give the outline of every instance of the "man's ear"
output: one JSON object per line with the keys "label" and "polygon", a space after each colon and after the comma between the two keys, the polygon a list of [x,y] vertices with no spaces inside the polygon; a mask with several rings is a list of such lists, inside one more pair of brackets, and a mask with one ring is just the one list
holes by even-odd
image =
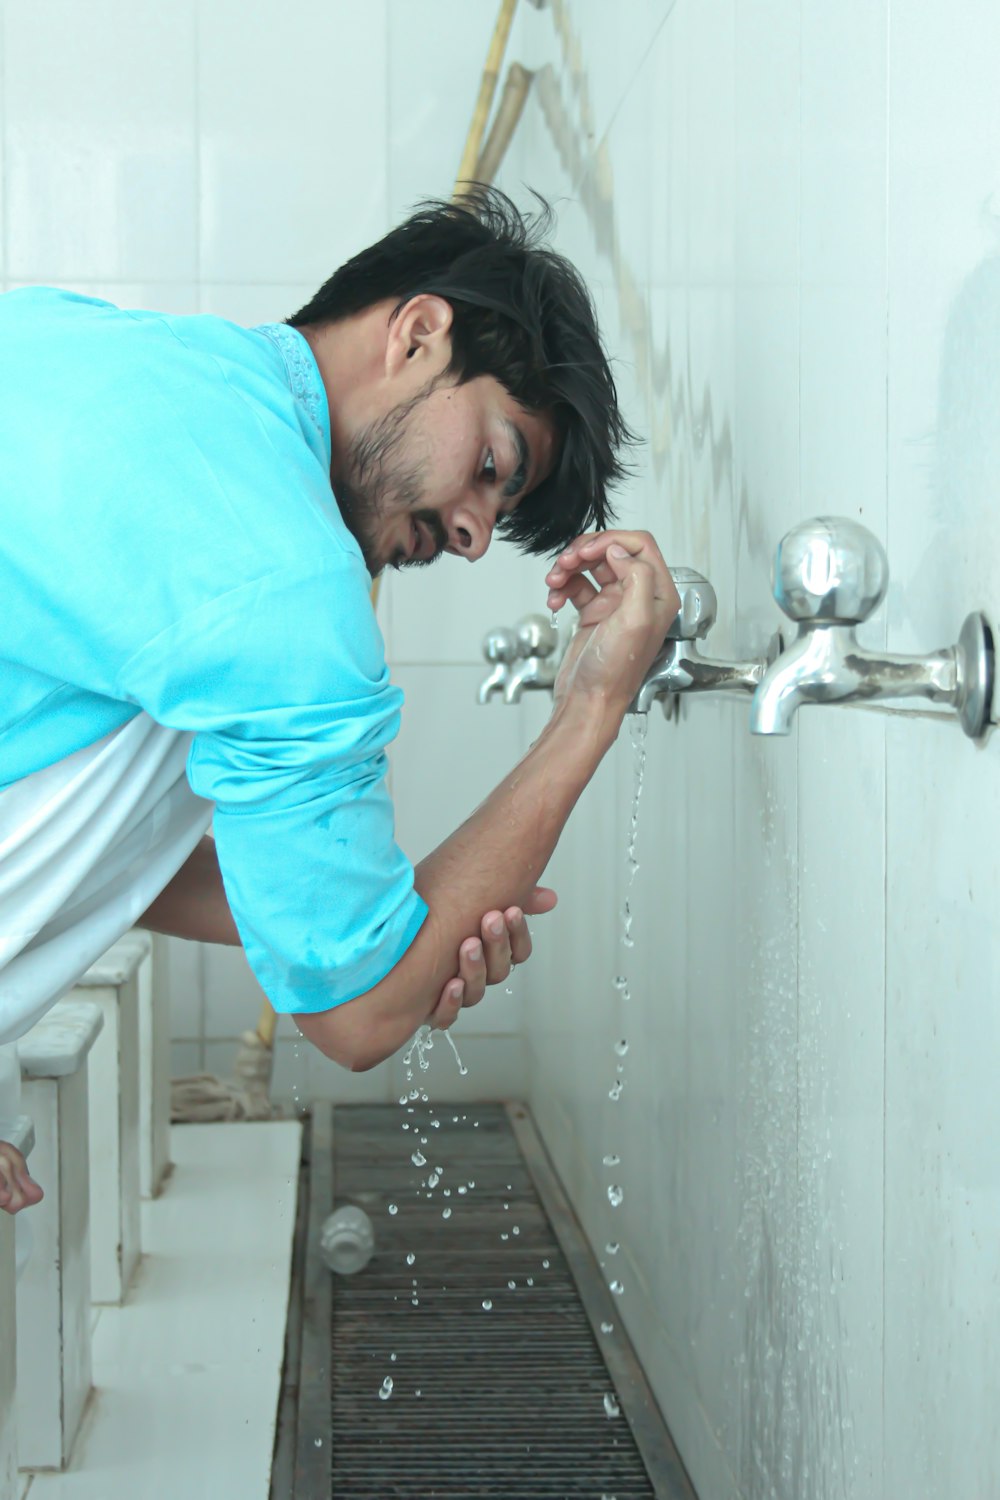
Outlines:
{"label": "man's ear", "polygon": [[423,379],[430,378],[444,371],[451,360],[451,331],[453,312],[451,305],[443,298],[433,294],[421,293],[408,300],[389,323],[387,331],[385,369],[388,376],[396,375],[406,367],[419,366]]}

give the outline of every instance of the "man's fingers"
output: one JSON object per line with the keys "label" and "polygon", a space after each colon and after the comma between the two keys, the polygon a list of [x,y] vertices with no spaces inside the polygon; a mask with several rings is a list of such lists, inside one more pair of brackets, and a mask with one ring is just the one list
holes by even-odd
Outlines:
{"label": "man's fingers", "polygon": [[487,912],[482,921],[482,938],[486,964],[486,983],[492,985],[500,982],[508,976],[511,964],[511,942],[504,914],[498,910]]}
{"label": "man's fingers", "polygon": [[536,887],[526,903],[524,909],[524,914],[528,916],[542,915],[552,911],[558,903],[558,897],[556,892],[553,888]]}
{"label": "man's fingers", "polygon": [[487,965],[482,942],[478,939],[470,939],[463,942],[459,951],[459,974],[464,983],[463,1006],[474,1006],[483,998],[487,982]]}
{"label": "man's fingers", "polygon": [[433,1029],[447,1030],[454,1022],[463,1006],[464,982],[458,979],[453,979],[445,987],[438,1003],[426,1022]]}
{"label": "man's fingers", "polygon": [[522,964],[531,956],[532,944],[529,930],[522,911],[518,907],[508,908],[504,915],[510,941],[511,964]]}

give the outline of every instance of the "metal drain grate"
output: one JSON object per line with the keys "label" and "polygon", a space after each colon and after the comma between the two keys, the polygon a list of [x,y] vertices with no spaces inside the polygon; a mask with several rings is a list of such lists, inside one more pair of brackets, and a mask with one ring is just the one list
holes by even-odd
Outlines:
{"label": "metal drain grate", "polygon": [[[366,1270],[352,1278],[329,1277],[330,1353],[322,1384],[329,1395],[329,1439],[314,1427],[311,1488],[295,1487],[299,1500],[329,1495],[338,1500],[469,1500],[480,1497],[528,1500],[583,1496],[606,1500],[646,1500],[691,1494],[675,1454],[659,1485],[650,1480],[573,1279],[580,1258],[572,1246],[572,1265],[541,1203],[504,1105],[427,1106],[417,1103],[410,1115],[395,1107],[338,1107],[334,1114],[332,1152],[336,1202],[360,1202],[375,1224],[376,1254]],[[309,1455],[309,1436],[302,1423],[320,1418],[315,1402],[300,1408],[299,1453]],[[422,1136],[427,1163],[418,1168],[409,1161]],[[520,1137],[531,1129],[525,1112],[517,1106]],[[386,1376],[393,1380],[391,1397],[379,1399]],[[321,1130],[314,1141],[314,1155],[324,1149]],[[436,1168],[441,1179],[430,1189],[427,1178]]]}

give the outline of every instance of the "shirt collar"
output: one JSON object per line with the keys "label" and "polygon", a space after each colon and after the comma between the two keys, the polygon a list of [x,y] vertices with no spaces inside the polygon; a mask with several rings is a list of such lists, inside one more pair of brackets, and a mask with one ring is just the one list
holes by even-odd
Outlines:
{"label": "shirt collar", "polygon": [[325,456],[325,467],[329,470],[332,454],[329,409],[325,388],[309,343],[300,331],[284,323],[258,325],[255,331],[267,337],[277,349],[286,368],[290,388],[306,419],[318,438]]}

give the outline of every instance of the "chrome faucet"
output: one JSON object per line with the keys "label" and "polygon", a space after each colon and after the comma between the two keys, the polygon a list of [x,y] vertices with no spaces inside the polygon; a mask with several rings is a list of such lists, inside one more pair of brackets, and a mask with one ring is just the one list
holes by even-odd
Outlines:
{"label": "chrome faucet", "polygon": [[482,649],[486,660],[494,664],[493,669],[480,685],[477,696],[478,702],[485,705],[494,693],[502,694],[507,684],[510,666],[518,659],[518,642],[514,631],[506,628],[498,628],[489,632],[484,639]]}
{"label": "chrome faucet", "polygon": [[768,658],[729,662],[702,657],[696,643],[706,637],[717,617],[717,595],[709,581],[693,569],[673,566],[670,571],[680,596],[682,606],[629,711],[648,714],[654,699],[659,699],[668,718],[678,694],[729,691],[754,692],[763,678],[768,662],[776,657],[780,648],[780,638],[775,637]]}
{"label": "chrome faucet", "polygon": [[557,631],[543,615],[527,615],[516,627],[517,663],[509,673],[504,690],[504,702],[508,704],[519,702],[523,690],[551,690],[555,682],[557,666],[554,656],[559,640]]}
{"label": "chrome faucet", "polygon": [[856,640],[856,626],[869,618],[884,600],[889,580],[888,560],[879,540],[861,524],[846,518],[819,516],[788,531],[776,551],[772,579],[775,598],[785,614],[799,625],[797,637],[768,669],[752,702],[750,728],[753,733],[787,735],[800,704],[884,700],[917,696],[955,707],[966,735],[978,739],[989,725],[994,673],[993,635],[983,614],[973,613],[965,619],[957,645],[921,656],[880,654],[864,650]]}

